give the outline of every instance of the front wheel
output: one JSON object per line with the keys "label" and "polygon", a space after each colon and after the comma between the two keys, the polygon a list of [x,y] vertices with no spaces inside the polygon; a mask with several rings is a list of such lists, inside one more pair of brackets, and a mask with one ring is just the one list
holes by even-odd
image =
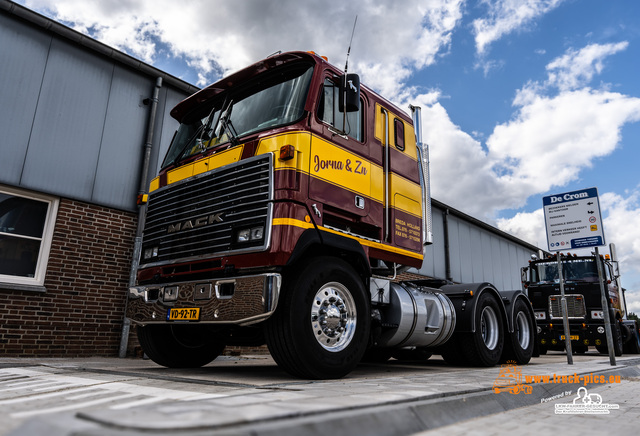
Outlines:
{"label": "front wheel", "polygon": [[617,321],[614,328],[612,328],[613,339],[614,345],[614,352],[615,356],[619,357],[623,355],[623,342],[621,330],[620,326]]}
{"label": "front wheel", "polygon": [[[611,330],[613,343],[614,356],[618,357],[622,356],[623,352],[623,346],[622,335],[617,321],[615,324],[611,326]],[[596,347],[597,351],[603,354],[609,354],[607,341],[605,340],[603,344]]]}
{"label": "front wheel", "polygon": [[630,336],[627,341],[624,348],[624,353],[629,354],[640,354],[640,336],[637,324],[633,323],[629,329]]}
{"label": "front wheel", "polygon": [[225,348],[225,344],[218,339],[212,331],[201,325],[188,325],[167,324],[163,325],[136,326],[138,339],[146,355],[157,364],[171,368],[194,368],[204,366],[218,357]]}
{"label": "front wheel", "polygon": [[367,348],[370,324],[369,301],[362,281],[350,265],[341,260],[328,257],[319,257],[309,261],[294,273],[284,278],[282,294],[276,311],[265,325],[265,336],[269,350],[277,364],[292,375],[303,378],[316,379],[340,378],[352,371],[362,358]]}

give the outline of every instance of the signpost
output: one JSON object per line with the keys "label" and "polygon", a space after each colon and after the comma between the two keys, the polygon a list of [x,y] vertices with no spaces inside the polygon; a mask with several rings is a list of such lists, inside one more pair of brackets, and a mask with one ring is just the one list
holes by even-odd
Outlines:
{"label": "signpost", "polygon": [[581,190],[543,197],[545,219],[549,251],[555,251],[593,247],[605,245],[605,241],[599,204],[597,187]]}
{"label": "signpost", "polygon": [[597,187],[543,197],[545,224],[549,251],[557,251],[558,271],[565,342],[568,364],[573,364],[571,343],[566,300],[564,290],[564,283],[560,250],[565,250],[595,247],[595,256],[598,267],[598,271],[601,290],[601,296],[607,343],[611,365],[615,365],[610,319],[604,286],[603,275],[598,247],[605,244],[604,230],[603,229]]}

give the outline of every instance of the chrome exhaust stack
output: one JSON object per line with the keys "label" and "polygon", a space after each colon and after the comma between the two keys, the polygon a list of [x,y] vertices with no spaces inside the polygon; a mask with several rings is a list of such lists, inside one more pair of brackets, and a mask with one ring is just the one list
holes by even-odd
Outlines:
{"label": "chrome exhaust stack", "polygon": [[414,127],[419,163],[421,171],[422,210],[422,219],[423,245],[433,244],[432,219],[430,185],[429,160],[429,155],[428,144],[423,144],[422,138],[421,108],[416,106],[410,106]]}

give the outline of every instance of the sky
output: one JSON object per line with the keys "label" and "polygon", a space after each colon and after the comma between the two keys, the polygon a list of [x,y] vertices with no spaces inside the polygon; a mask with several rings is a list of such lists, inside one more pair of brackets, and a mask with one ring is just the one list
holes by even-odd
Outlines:
{"label": "sky", "polygon": [[640,313],[640,82],[640,3],[636,0],[407,0],[400,1],[344,0],[77,0],[19,0],[25,6],[197,86],[203,86],[278,51],[313,50],[343,68],[355,22],[348,71],[360,74],[362,82],[405,109],[410,104],[422,106],[423,140],[429,144],[432,195],[436,199],[544,249],[548,250],[541,197],[592,187],[598,188],[606,242],[615,244],[630,311]]}

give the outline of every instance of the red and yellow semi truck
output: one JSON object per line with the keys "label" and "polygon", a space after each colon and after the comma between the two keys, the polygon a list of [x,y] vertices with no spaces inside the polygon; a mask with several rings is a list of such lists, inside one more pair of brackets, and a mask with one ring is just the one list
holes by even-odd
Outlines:
{"label": "red and yellow semi truck", "polygon": [[361,360],[438,353],[450,361],[492,366],[506,357],[525,363],[531,358],[535,334],[533,313],[525,295],[521,291],[500,292],[489,283],[454,285],[441,281],[396,282],[396,275],[407,268],[422,266],[424,245],[431,242],[428,164],[419,135],[419,108],[412,108],[413,118],[363,85],[356,74],[346,74],[310,51],[276,54],[218,81],[179,103],[171,113],[180,123],[157,177],[151,182],[136,286],[130,288],[126,315],[135,325],[144,352],[156,363],[171,367],[203,366],[217,357],[227,345],[256,345],[266,343],[275,361],[290,374],[306,378],[336,378],[349,373]]}

